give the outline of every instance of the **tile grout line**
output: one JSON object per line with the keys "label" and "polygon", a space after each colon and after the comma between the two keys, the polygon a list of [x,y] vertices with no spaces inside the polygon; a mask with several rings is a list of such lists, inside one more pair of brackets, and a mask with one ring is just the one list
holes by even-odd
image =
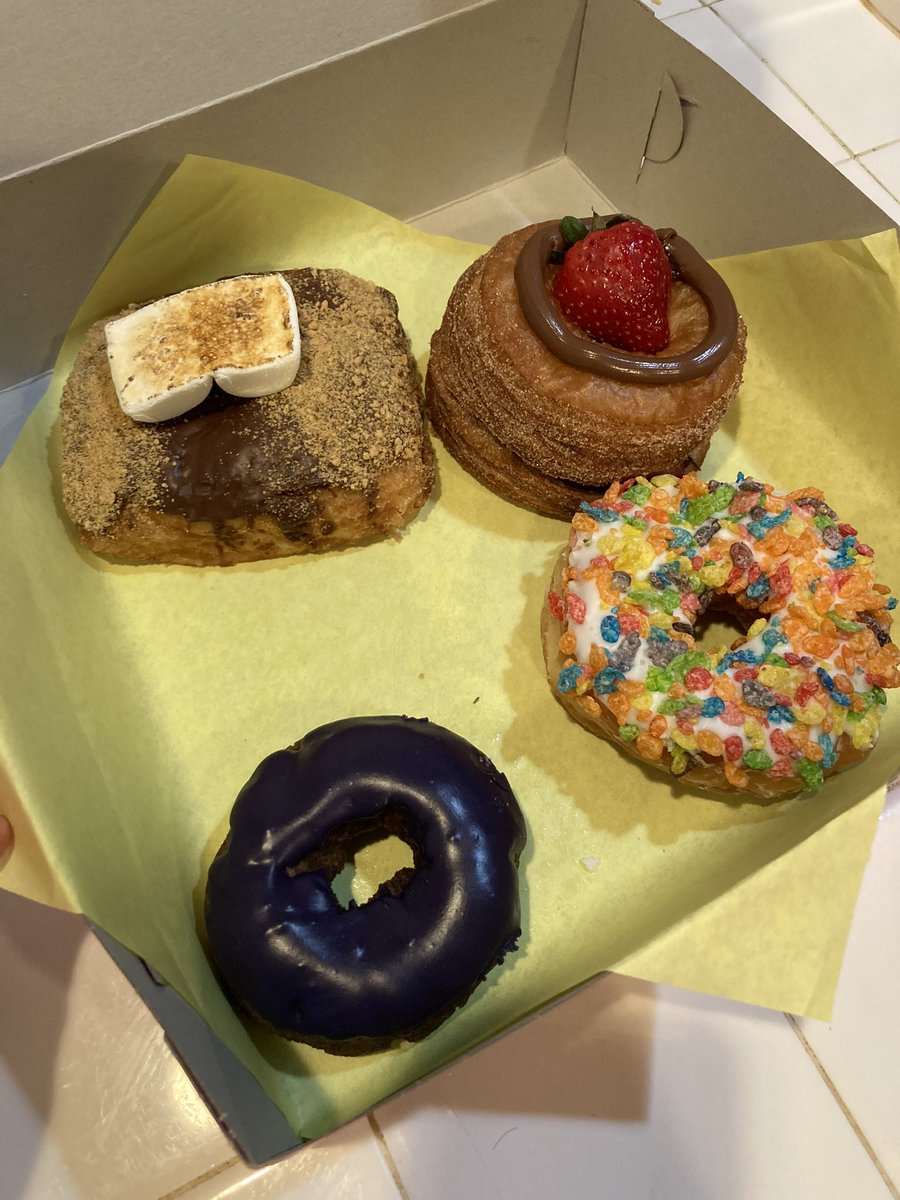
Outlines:
{"label": "tile grout line", "polygon": [[722,22],[734,35],[796,99],[842,147],[846,149],[852,161],[859,163],[876,182],[895,200],[900,199],[868,166],[860,161],[863,156],[897,144],[900,138],[892,138],[887,142],[856,152],[846,143],[793,87],[752,44],[747,41],[737,29],[732,26],[718,8],[719,0],[700,0],[704,6],[710,8]]}
{"label": "tile grout line", "polygon": [[900,137],[896,137],[886,142],[883,142],[859,152],[856,156],[858,158],[866,155],[875,153],[893,147],[900,145]]}
{"label": "tile grout line", "polygon": [[200,1184],[213,1179],[228,1169],[241,1161],[240,1157],[235,1155],[214,1166],[207,1171],[170,1191],[157,1200],[178,1200],[186,1195]]}
{"label": "tile grout line", "polygon": [[895,194],[890,187],[871,170],[866,163],[862,162],[860,157],[856,157],[854,160],[886,193],[889,197],[897,202],[900,202],[900,194]]}
{"label": "tile grout line", "polygon": [[799,93],[779,73],[756,48],[741,35],[740,31],[734,28],[722,14],[717,3],[703,4],[732,34],[801,105],[846,152],[849,157],[855,157],[853,150],[835,132]]}
{"label": "tile grout line", "polygon": [[872,2],[872,0],[861,0],[863,7],[874,16],[892,35],[900,37],[900,31],[894,26],[892,22],[879,11]]}
{"label": "tile grout line", "polygon": [[844,1099],[813,1048],[806,1038],[793,1014],[785,1013],[784,1015],[835,1101],[845,1117],[888,1189],[893,1200],[900,1200],[900,1191],[887,1172],[873,1146],[863,1132]]}
{"label": "tile grout line", "polygon": [[410,1200],[410,1196],[403,1182],[395,1161],[390,1151],[383,1133],[376,1119],[374,1112],[370,1110],[366,1115],[369,1126],[399,1194],[402,1200]]}

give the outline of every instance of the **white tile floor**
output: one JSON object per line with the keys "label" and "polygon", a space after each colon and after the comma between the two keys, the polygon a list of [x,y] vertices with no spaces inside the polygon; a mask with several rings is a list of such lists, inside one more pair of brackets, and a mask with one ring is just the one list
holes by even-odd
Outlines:
{"label": "white tile floor", "polygon": [[[471,1197],[705,1200],[900,1200],[900,1021],[900,943],[895,934],[900,902],[900,792],[895,791],[881,820],[855,915],[833,1020],[828,1026],[612,976],[603,978],[522,1029],[284,1162],[255,1172],[241,1163],[195,1093],[150,1016],[78,918],[42,909],[0,891],[0,1200],[352,1200],[456,1200]],[[729,70],[900,222],[900,40],[854,0],[665,0],[658,6],[646,1],[662,19]],[[126,1044],[128,1056],[109,1054],[107,1048]]]}

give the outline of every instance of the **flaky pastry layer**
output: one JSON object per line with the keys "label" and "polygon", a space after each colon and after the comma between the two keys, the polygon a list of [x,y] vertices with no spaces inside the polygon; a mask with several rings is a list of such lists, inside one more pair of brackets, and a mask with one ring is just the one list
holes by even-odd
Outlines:
{"label": "flaky pastry layer", "polygon": [[[553,515],[569,515],[583,490],[600,491],[613,479],[697,469],[708,443],[738,391],[744,362],[746,329],[740,320],[737,343],[727,358],[709,376],[679,384],[627,384],[569,366],[555,356],[531,330],[519,305],[513,270],[523,244],[540,226],[536,224],[506,236],[465,272],[453,289],[440,330],[434,335],[426,387],[435,428],[464,466],[499,494]],[[708,314],[700,296],[688,285],[675,281],[670,302],[671,341],[667,353],[677,354],[698,344],[707,333]],[[567,511],[559,497],[575,497]],[[475,432],[466,438],[467,422]]]}

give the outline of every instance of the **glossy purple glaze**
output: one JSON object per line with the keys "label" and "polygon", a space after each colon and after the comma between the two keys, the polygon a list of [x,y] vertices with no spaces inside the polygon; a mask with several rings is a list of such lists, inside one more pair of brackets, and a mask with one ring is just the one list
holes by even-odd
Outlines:
{"label": "glossy purple glaze", "polygon": [[[515,945],[520,931],[517,863],[526,838],[524,820],[508,783],[485,756],[458,735],[422,719],[390,716],[348,719],[315,729],[294,746],[265,758],[240,794],[233,808],[230,833],[209,871],[206,898],[206,924],[212,956],[228,991],[252,1013],[288,1037],[339,1042],[355,1038],[391,1039],[451,1011]],[[375,830],[399,821],[416,863],[394,896],[383,887],[368,903],[343,909],[331,889],[332,870],[303,868],[333,831],[360,823]]]}

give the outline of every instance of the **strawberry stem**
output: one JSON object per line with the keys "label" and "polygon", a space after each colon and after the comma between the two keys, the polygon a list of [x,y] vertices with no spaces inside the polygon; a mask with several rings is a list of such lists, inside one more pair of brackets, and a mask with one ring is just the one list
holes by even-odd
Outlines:
{"label": "strawberry stem", "polygon": [[615,225],[635,219],[627,215],[620,213],[605,217],[592,210],[592,218],[589,227],[580,219],[570,215],[563,217],[560,223],[560,233],[567,247],[571,246],[586,237],[588,233],[611,228]]}

